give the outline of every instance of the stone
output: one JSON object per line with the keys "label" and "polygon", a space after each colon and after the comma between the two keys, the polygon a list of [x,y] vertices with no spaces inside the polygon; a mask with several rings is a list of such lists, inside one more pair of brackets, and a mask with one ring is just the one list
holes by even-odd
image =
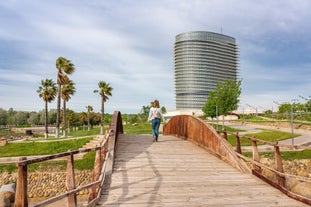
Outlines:
{"label": "stone", "polygon": [[14,203],[15,197],[15,184],[13,183],[11,184],[3,185],[0,189],[0,207],[11,207],[11,203]]}
{"label": "stone", "polygon": [[304,182],[300,182],[302,183],[299,183],[292,188],[292,192],[293,192],[306,197],[309,198],[311,198],[311,183]]}
{"label": "stone", "polygon": [[1,192],[3,193],[0,193],[0,207],[11,207],[11,203],[9,199],[5,197],[5,193]]}

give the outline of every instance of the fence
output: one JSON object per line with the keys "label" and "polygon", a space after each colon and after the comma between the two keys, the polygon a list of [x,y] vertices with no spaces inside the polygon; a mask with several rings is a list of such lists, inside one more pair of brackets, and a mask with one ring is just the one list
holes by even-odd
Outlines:
{"label": "fence", "polygon": [[[286,183],[287,178],[295,179],[299,181],[311,183],[311,178],[305,177],[284,173],[282,157],[281,156],[281,152],[280,147],[283,150],[302,150],[311,149],[311,147],[304,146],[288,145],[280,144],[266,141],[258,139],[254,137],[240,136],[238,132],[234,133],[226,132],[225,128],[221,133],[222,133],[225,140],[228,140],[228,134],[233,135],[236,139],[236,152],[237,156],[252,164],[252,173],[263,180],[281,191],[291,197],[295,199],[311,205],[311,199],[305,197],[292,192],[291,192]],[[275,168],[272,168],[260,162],[260,154],[258,148],[258,142],[272,147],[274,154]],[[247,157],[242,154],[241,139],[249,140],[252,144],[252,158]],[[273,173],[275,180],[267,177],[263,173],[263,169],[267,170]]]}
{"label": "fence", "polygon": [[[101,191],[103,185],[111,175],[113,167],[113,163],[116,140],[119,133],[123,133],[122,121],[120,112],[116,111],[114,113],[112,122],[101,145],[97,147],[78,150],[62,153],[51,155],[29,160],[24,157],[17,163],[18,169],[18,176],[16,186],[15,202],[14,207],[28,207],[27,188],[27,165],[63,157],[67,157],[66,185],[67,191],[60,195],[56,196],[35,204],[32,206],[35,207],[44,206],[67,197],[67,207],[77,207],[77,201],[76,194],[81,191],[87,188],[91,188],[91,193],[90,193],[87,206],[93,206],[99,199]],[[91,151],[96,151],[94,166],[92,177],[93,182],[77,188],[75,185],[74,168],[74,155]]]}
{"label": "fence", "polygon": [[[180,115],[172,118],[164,127],[163,133],[173,135],[184,138],[196,143],[230,164],[243,172],[252,173],[278,189],[289,196],[310,205],[311,203],[311,199],[301,196],[290,191],[286,186],[286,177],[290,177],[305,182],[311,182],[310,178],[286,174],[283,169],[282,158],[280,152],[280,147],[292,149],[310,149],[310,147],[286,145],[282,145],[265,141],[250,137],[241,136],[237,133],[229,133],[225,131],[221,132],[224,136],[222,137],[215,129],[196,117],[185,115]],[[257,145],[258,142],[272,146],[274,149],[275,164],[276,162],[275,168],[272,168],[260,163],[260,158]],[[242,150],[240,142],[241,138],[250,140],[252,143],[252,159],[242,155]],[[228,134],[233,134],[236,138],[236,149],[234,150],[227,140]],[[264,175],[262,169],[266,169],[274,173],[276,178],[276,181],[265,176]],[[245,161],[250,162],[252,165],[251,170]]]}

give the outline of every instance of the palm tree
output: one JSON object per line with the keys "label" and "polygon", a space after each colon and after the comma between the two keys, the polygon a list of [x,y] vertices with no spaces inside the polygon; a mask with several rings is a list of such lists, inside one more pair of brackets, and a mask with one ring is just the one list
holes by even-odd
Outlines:
{"label": "palm tree", "polygon": [[49,103],[55,99],[57,92],[57,88],[55,82],[51,79],[44,79],[46,80],[41,80],[41,84],[38,89],[37,92],[38,93],[40,98],[42,98],[45,102],[45,138],[48,138],[48,103]]}
{"label": "palm tree", "polygon": [[90,114],[93,110],[93,107],[89,105],[85,108],[87,108],[87,112],[88,126],[88,131],[90,131]]}
{"label": "palm tree", "polygon": [[63,136],[66,137],[66,106],[66,102],[68,102],[71,97],[76,91],[75,84],[71,81],[73,80],[69,80],[68,83],[64,84],[62,88],[62,92],[61,96],[63,100],[63,121],[64,127],[63,132]]}
{"label": "palm tree", "polygon": [[59,137],[60,119],[61,96],[62,90],[62,85],[66,84],[70,81],[67,75],[68,74],[72,74],[75,70],[74,64],[70,63],[72,62],[63,57],[59,57],[56,61],[56,67],[58,71],[57,78],[58,91],[57,104],[57,109],[56,128],[56,135],[57,139]]}
{"label": "palm tree", "polygon": [[104,132],[103,127],[104,129],[104,103],[110,98],[107,96],[112,96],[112,92],[113,88],[110,85],[110,84],[103,81],[99,81],[98,86],[101,89],[99,90],[94,90],[94,93],[99,93],[101,97],[101,132],[99,133],[103,134]]}
{"label": "palm tree", "polygon": [[86,122],[88,117],[86,112],[82,112],[80,115],[80,121],[82,122],[83,126],[83,132],[85,129],[85,122]]}

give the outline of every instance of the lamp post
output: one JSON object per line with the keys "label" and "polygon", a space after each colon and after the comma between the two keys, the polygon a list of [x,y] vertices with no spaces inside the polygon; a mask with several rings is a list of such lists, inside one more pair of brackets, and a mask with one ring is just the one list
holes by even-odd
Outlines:
{"label": "lamp post", "polygon": [[248,106],[252,108],[256,111],[256,117],[258,117],[257,108],[258,107],[254,107],[248,104],[245,104]]}
{"label": "lamp post", "polygon": [[294,145],[294,122],[293,124],[294,120],[294,115],[293,108],[293,104],[295,104],[295,101],[299,101],[296,99],[292,99],[291,102],[293,103],[290,104],[291,116],[291,124],[292,138],[292,145]]}

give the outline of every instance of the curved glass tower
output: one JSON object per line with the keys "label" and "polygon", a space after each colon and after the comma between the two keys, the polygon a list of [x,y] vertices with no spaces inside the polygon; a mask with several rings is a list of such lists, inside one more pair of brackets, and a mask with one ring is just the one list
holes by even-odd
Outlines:
{"label": "curved glass tower", "polygon": [[216,83],[228,80],[236,80],[238,71],[237,66],[237,46],[234,38],[225,35],[204,31],[194,31],[180,34],[176,36],[176,40],[174,46],[174,68],[175,84],[176,110],[200,109],[204,106],[207,100],[209,92],[216,89]]}

